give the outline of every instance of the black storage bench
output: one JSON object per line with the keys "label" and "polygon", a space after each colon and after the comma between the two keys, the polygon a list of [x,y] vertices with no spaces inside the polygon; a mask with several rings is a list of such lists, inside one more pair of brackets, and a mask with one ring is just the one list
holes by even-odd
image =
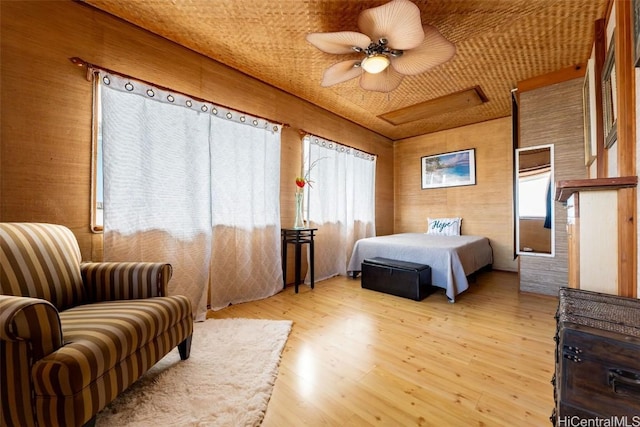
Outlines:
{"label": "black storage bench", "polygon": [[377,258],[365,259],[362,263],[362,273],[361,284],[362,288],[378,291],[419,301],[423,299],[431,293],[434,289],[431,285],[431,268],[427,265],[384,258],[376,257]]}

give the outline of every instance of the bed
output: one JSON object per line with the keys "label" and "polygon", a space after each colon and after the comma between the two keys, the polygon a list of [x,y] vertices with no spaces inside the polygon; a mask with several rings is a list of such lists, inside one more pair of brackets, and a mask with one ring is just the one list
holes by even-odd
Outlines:
{"label": "bed", "polygon": [[392,235],[373,237],[358,240],[355,244],[347,270],[355,278],[360,271],[362,261],[369,258],[380,257],[430,265],[432,272],[432,285],[445,289],[449,302],[454,302],[457,295],[469,288],[467,276],[493,263],[492,249],[488,238],[480,236],[463,235],[457,236],[433,235],[422,233],[402,233]]}

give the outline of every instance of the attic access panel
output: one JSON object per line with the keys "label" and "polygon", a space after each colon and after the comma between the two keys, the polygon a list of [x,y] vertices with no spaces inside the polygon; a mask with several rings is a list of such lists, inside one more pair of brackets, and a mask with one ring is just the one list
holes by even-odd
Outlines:
{"label": "attic access panel", "polygon": [[379,115],[378,118],[382,119],[394,125],[399,125],[441,114],[479,105],[489,101],[479,86],[475,87],[427,101],[407,107]]}

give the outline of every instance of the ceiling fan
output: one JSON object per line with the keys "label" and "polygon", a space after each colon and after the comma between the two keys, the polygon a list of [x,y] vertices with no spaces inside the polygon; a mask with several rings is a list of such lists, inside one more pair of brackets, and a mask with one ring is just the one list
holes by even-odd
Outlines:
{"label": "ceiling fan", "polygon": [[341,54],[358,53],[363,54],[364,58],[347,60],[335,64],[325,70],[321,86],[328,87],[360,76],[360,86],[367,91],[389,92],[397,88],[405,75],[414,75],[422,73],[449,60],[455,55],[456,49],[454,45],[441,35],[437,29],[430,25],[422,25],[419,8],[409,0],[393,0],[383,5],[362,11],[358,18],[358,27],[362,32],[347,31],[323,33],[309,33],[305,39],[322,51],[333,54]]}

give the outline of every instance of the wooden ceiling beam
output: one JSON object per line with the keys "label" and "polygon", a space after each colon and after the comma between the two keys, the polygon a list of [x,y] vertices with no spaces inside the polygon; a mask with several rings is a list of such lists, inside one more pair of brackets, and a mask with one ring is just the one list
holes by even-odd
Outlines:
{"label": "wooden ceiling beam", "polygon": [[550,73],[534,77],[517,83],[517,88],[520,93],[567,81],[577,78],[584,78],[586,71],[586,63],[581,63],[573,66],[564,68]]}

